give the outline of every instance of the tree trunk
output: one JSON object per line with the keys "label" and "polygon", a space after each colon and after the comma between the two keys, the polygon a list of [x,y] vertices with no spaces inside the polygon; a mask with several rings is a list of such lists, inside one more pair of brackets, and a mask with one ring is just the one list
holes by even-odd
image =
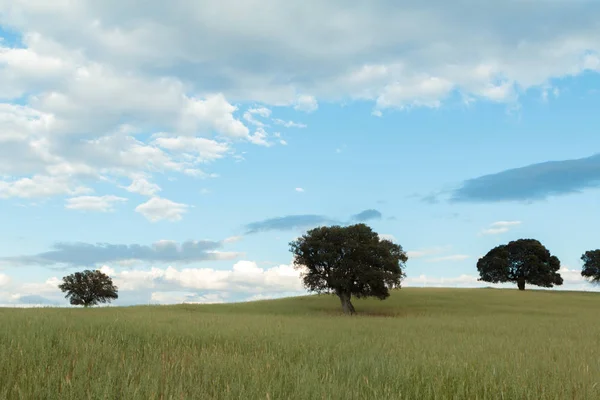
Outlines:
{"label": "tree trunk", "polygon": [[523,277],[519,277],[517,281],[519,291],[520,290],[525,290],[525,278]]}
{"label": "tree trunk", "polygon": [[355,309],[351,302],[351,294],[346,292],[338,292],[337,295],[339,296],[342,306],[343,312],[346,314],[352,315],[356,313]]}

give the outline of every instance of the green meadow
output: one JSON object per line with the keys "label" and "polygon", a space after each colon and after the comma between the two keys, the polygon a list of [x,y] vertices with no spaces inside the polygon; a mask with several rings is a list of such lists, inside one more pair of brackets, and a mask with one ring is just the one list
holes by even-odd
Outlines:
{"label": "green meadow", "polygon": [[359,315],[341,316],[339,299],[328,295],[301,297],[239,304],[115,307],[83,309],[0,309],[0,399],[380,399],[532,399],[600,399],[600,293],[525,290],[404,288],[393,292],[388,300],[353,300]]}

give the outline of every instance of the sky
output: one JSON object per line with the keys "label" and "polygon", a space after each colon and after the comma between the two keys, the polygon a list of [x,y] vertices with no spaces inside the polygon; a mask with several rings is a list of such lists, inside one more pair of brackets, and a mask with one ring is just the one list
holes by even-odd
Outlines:
{"label": "sky", "polygon": [[315,226],[365,222],[379,234],[400,244],[409,256],[404,286],[490,287],[477,279],[476,261],[494,247],[521,238],[536,238],[561,260],[562,290],[598,290],[580,277],[582,253],[599,247],[600,141],[600,2],[583,0],[491,1],[283,1],[183,0],[169,3],[157,0],[0,0],[0,306],[68,305],[57,286],[63,276],[85,269],[100,269],[112,277],[120,292],[113,305],[234,302],[305,294],[288,243]]}

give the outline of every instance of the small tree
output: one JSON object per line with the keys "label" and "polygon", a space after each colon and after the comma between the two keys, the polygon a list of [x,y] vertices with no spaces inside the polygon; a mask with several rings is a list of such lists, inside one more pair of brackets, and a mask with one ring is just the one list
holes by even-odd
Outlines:
{"label": "small tree", "polygon": [[58,286],[61,291],[66,293],[65,298],[69,298],[71,305],[82,305],[85,307],[96,305],[99,303],[106,303],[118,298],[118,289],[113,283],[110,277],[99,270],[94,271],[86,270],[85,271],[76,273],[63,277],[63,282]]}
{"label": "small tree", "polygon": [[496,247],[491,250],[483,257],[478,260],[477,266],[480,276],[479,280],[492,283],[507,282],[517,283],[519,290],[525,290],[525,283],[550,288],[556,285],[562,285],[563,280],[559,273],[560,265],[559,259],[551,254],[540,242],[534,239],[520,239]]}
{"label": "small tree", "polygon": [[588,280],[593,283],[600,283],[600,249],[595,250],[587,251],[580,257],[584,263],[582,268],[581,275]]}
{"label": "small tree", "polygon": [[405,275],[403,269],[408,258],[402,247],[387,240],[383,240],[364,223],[345,227],[337,226],[315,228],[289,244],[294,255],[294,266],[305,270],[302,277],[304,286],[311,291],[319,293],[335,293],[340,299],[343,311],[347,314],[355,314],[355,309],[351,301],[352,295],[358,298],[375,297],[383,300],[390,296],[389,289],[399,288]]}

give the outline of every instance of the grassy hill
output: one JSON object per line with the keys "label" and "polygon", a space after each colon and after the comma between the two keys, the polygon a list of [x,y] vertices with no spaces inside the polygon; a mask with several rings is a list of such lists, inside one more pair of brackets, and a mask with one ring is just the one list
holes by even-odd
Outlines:
{"label": "grassy hill", "polygon": [[348,317],[339,314],[339,300],[330,296],[314,296],[236,304],[120,307],[89,309],[0,309],[0,399],[365,399],[600,399],[600,293],[501,290],[495,289],[428,289],[406,288],[395,292],[387,301],[371,300],[354,301],[360,316]]}

